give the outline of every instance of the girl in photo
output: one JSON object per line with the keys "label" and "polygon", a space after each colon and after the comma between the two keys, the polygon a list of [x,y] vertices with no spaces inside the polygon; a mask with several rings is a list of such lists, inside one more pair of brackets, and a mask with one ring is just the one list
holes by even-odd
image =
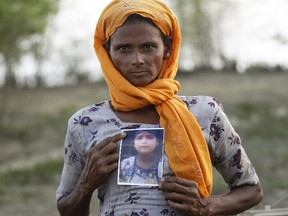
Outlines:
{"label": "girl in photo", "polygon": [[160,133],[155,130],[137,130],[134,136],[133,142],[132,144],[136,152],[136,154],[123,160],[122,160],[120,168],[119,179],[119,184],[125,183],[138,184],[142,184],[157,185],[159,181],[162,176],[162,142],[163,136],[159,138]]}

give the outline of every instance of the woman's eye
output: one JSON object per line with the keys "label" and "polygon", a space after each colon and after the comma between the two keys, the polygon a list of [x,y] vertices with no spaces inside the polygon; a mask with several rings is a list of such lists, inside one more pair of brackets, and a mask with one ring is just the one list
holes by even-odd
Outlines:
{"label": "woman's eye", "polygon": [[118,49],[121,51],[127,51],[129,49],[125,46],[123,46]]}
{"label": "woman's eye", "polygon": [[145,45],[145,48],[148,49],[152,49],[154,47],[151,45]]}

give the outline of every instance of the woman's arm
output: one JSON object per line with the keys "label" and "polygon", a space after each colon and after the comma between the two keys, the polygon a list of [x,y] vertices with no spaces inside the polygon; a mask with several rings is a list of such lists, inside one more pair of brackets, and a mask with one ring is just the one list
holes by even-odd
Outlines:
{"label": "woman's arm", "polygon": [[199,216],[206,215],[204,216],[225,215],[238,214],[256,205],[261,201],[262,197],[262,190],[260,184],[254,185],[244,185],[231,190],[229,193],[221,195],[206,197],[208,198],[202,198],[198,191],[198,186],[196,182],[189,180],[177,177],[168,177],[161,180],[159,187],[164,191],[165,191],[168,204],[173,208],[186,212],[192,215]]}
{"label": "woman's arm", "polygon": [[58,210],[61,216],[88,216],[90,203],[93,192],[105,181],[110,172],[114,171],[118,166],[118,155],[115,142],[119,141],[125,137],[125,133],[121,133],[114,136],[107,138],[101,142],[90,149],[87,155],[85,167],[81,175],[77,184],[72,192],[58,200],[57,205]]}
{"label": "woman's arm", "polygon": [[259,182],[257,185],[244,185],[231,190],[228,194],[224,195],[216,196],[211,196],[208,200],[208,208],[212,214],[213,215],[226,215],[237,214],[242,212],[256,205],[262,200],[263,194],[262,188],[261,187]]}
{"label": "woman's arm", "polygon": [[76,215],[83,216],[88,216],[90,211],[90,203],[93,192],[89,191],[85,191],[85,189],[82,190],[81,186],[78,183],[77,185],[73,191],[73,192],[68,195],[63,197],[59,200],[58,199],[57,206],[58,210],[61,216],[78,216]]}

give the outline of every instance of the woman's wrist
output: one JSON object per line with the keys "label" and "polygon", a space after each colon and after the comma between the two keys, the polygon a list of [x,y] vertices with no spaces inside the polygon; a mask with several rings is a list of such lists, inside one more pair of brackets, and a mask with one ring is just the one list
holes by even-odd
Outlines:
{"label": "woman's wrist", "polygon": [[95,189],[91,187],[91,185],[86,181],[82,178],[80,178],[80,179],[75,189],[76,189],[80,192],[81,196],[86,196],[84,197],[89,196],[87,197],[92,196],[93,193]]}
{"label": "woman's wrist", "polygon": [[207,216],[211,216],[216,215],[216,210],[215,206],[218,206],[217,205],[217,204],[215,205],[216,202],[217,202],[216,198],[217,200],[216,196],[213,195],[209,196],[207,199],[206,197],[205,204],[205,209],[204,213],[205,211],[204,215]]}

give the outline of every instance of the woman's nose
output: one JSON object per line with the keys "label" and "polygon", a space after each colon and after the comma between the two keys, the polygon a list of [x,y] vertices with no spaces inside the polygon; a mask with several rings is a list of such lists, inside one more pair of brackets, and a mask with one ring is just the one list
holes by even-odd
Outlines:
{"label": "woman's nose", "polygon": [[134,51],[133,55],[132,64],[137,64],[135,65],[139,64],[143,64],[144,62],[144,55],[139,51]]}

